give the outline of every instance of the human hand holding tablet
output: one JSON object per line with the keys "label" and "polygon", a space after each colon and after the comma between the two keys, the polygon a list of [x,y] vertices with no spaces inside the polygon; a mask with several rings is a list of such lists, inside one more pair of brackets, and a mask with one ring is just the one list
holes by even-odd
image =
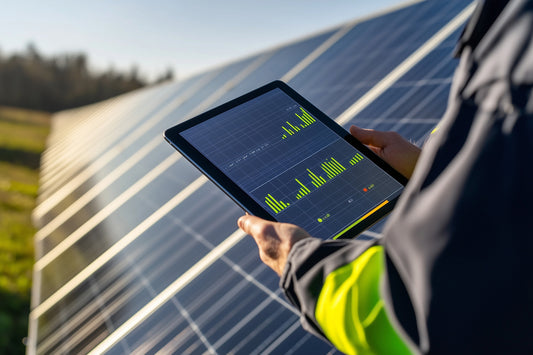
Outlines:
{"label": "human hand holding tablet", "polygon": [[352,238],[391,211],[405,184],[406,179],[314,106],[282,82],[276,81],[167,130],[164,136],[169,142],[247,212],[267,220],[291,223],[300,226],[313,236],[323,239]]}

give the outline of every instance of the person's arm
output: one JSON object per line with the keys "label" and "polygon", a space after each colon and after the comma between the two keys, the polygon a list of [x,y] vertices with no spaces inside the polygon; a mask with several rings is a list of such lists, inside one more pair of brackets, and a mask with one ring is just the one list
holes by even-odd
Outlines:
{"label": "person's arm", "polygon": [[383,247],[372,241],[347,240],[325,241],[310,237],[303,229],[291,224],[270,222],[254,216],[247,215],[240,218],[238,222],[240,228],[254,237],[259,249],[261,259],[281,277],[280,284],[286,296],[300,312],[302,324],[305,329],[318,336],[328,340],[341,351],[348,354],[409,354],[410,351],[392,325],[380,293],[380,282],[385,267]]}

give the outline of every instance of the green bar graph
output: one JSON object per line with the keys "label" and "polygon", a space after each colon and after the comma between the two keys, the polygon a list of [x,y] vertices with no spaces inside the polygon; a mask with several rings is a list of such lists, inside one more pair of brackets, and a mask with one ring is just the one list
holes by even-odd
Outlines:
{"label": "green bar graph", "polygon": [[289,136],[290,136],[295,134],[305,128],[316,122],[316,119],[314,118],[301,107],[299,107],[301,112],[299,113],[295,113],[295,116],[298,117],[299,121],[293,122],[286,121],[287,127],[282,126],[282,128],[287,134],[282,134],[282,139],[288,138],[287,133]]}
{"label": "green bar graph", "polygon": [[337,175],[341,173],[342,171],[337,165],[332,162],[330,162],[329,165],[331,168]]}
{"label": "green bar graph", "polygon": [[350,161],[350,163],[353,167],[355,165],[362,160],[363,160],[363,156],[361,154],[357,153]]}
{"label": "green bar graph", "polygon": [[300,108],[301,112],[302,110],[302,115],[309,123],[310,124],[314,123],[316,120],[310,115],[301,107]]}
{"label": "green bar graph", "polygon": [[[326,174],[328,179],[331,180],[343,173],[346,169],[338,160],[331,156],[320,164],[322,171]],[[274,198],[271,193],[265,197],[265,203],[277,214],[290,206],[290,204]],[[293,180],[300,186],[295,194],[296,201],[302,199],[311,193],[311,191],[306,184],[310,181],[306,178],[301,176]],[[326,184],[327,180],[323,177],[314,173],[309,167],[306,171],[312,185],[317,189]],[[362,155],[358,154],[351,158],[350,162],[357,162],[363,159]],[[288,122],[287,122],[291,127],[295,127]],[[284,139],[288,136],[284,135]]]}
{"label": "green bar graph", "polygon": [[327,175],[329,179],[332,179],[346,170],[346,168],[335,159],[331,156],[330,161],[325,161],[325,162],[321,164],[321,167]]}
{"label": "green bar graph", "polygon": [[283,126],[282,125],[283,130],[285,130],[289,135],[293,135],[294,133],[292,130],[288,129]]}
{"label": "green bar graph", "polygon": [[301,187],[296,197],[298,200],[307,195],[310,193],[310,190],[302,183],[297,179],[294,180],[301,186]]}
{"label": "green bar graph", "polygon": [[268,199],[267,197],[265,200],[266,203],[276,214],[279,213],[280,210],[273,204]]}
{"label": "green bar graph", "polygon": [[327,175],[329,179],[331,179],[336,176],[335,172],[325,163],[323,163],[322,162],[321,167],[323,170]]}
{"label": "green bar graph", "polygon": [[302,190],[308,193],[311,191],[302,183],[297,179],[295,179],[296,182],[302,186]]}
{"label": "green bar graph", "polygon": [[286,121],[287,124],[293,129],[297,132],[300,131],[300,128],[293,126],[290,122]]}
{"label": "green bar graph", "polygon": [[342,165],[337,161],[337,160],[332,157],[331,160],[332,160],[332,164],[341,172],[345,171],[347,169]]}
{"label": "green bar graph", "polygon": [[323,177],[319,176],[318,176],[311,171],[312,170],[307,169],[308,175],[311,179],[314,186],[318,188],[319,187],[325,183],[326,181]]}
{"label": "green bar graph", "polygon": [[290,204],[288,203],[284,203],[283,201],[279,201],[274,198],[271,194],[268,194],[265,198],[265,202],[268,206],[272,208],[272,209],[276,214],[280,212],[286,208],[290,206]]}
{"label": "green bar graph", "polygon": [[306,119],[308,118],[305,118],[297,114],[295,114],[303,123],[301,125],[302,128],[304,128],[310,125],[310,122]]}

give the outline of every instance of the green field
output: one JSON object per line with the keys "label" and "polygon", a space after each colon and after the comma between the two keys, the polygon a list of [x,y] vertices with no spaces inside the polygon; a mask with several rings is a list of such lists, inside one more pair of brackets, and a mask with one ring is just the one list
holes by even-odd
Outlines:
{"label": "green field", "polygon": [[31,275],[34,259],[33,238],[35,230],[31,223],[31,212],[35,205],[38,189],[38,179],[40,155],[44,148],[50,125],[50,114],[46,113],[5,107],[0,107],[0,354],[21,354],[26,351],[22,342],[27,333],[31,285]]}

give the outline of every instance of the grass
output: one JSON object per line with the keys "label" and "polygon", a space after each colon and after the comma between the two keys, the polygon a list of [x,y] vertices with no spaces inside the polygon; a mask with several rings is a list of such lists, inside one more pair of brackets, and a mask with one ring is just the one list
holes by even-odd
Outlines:
{"label": "grass", "polygon": [[0,107],[0,354],[25,354],[23,339],[27,335],[30,300],[32,268],[34,260],[33,238],[36,231],[31,222],[31,213],[35,205],[38,189],[38,172],[40,155],[44,148],[50,125],[50,114],[41,112],[5,107]]}

